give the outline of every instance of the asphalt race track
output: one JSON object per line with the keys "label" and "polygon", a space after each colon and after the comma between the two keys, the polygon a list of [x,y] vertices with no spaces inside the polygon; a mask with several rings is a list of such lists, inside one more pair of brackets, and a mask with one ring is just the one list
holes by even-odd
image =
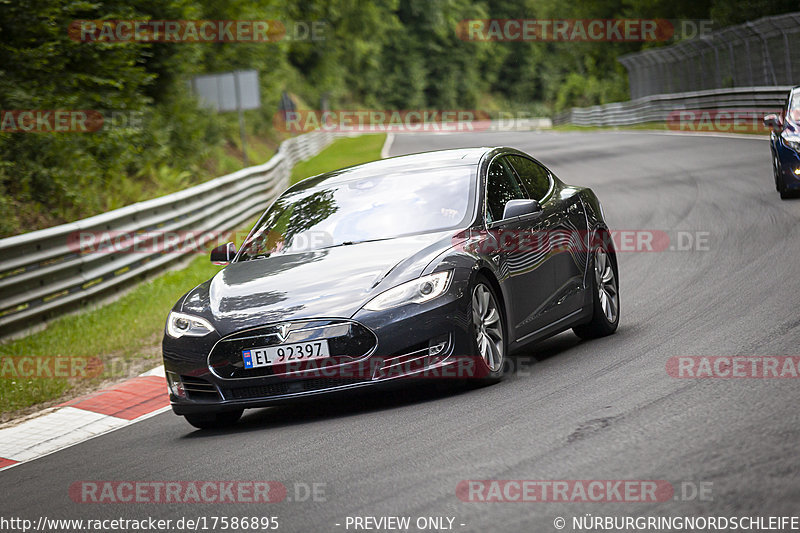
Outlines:
{"label": "asphalt race track", "polygon": [[[397,135],[391,155],[462,146],[510,145],[533,154],[566,182],[592,187],[604,204],[607,220],[614,230],[662,230],[671,236],[671,246],[680,247],[679,232],[694,239],[692,249],[620,253],[621,323],[615,336],[584,343],[568,331],[516,357],[513,370],[502,384],[480,389],[429,387],[247,412],[239,425],[227,432],[199,432],[169,412],[0,473],[3,516],[63,518],[171,518],[207,516],[279,516],[280,531],[346,531],[346,517],[362,516],[454,517],[455,531],[555,531],[554,518],[565,517],[570,532],[572,516],[724,516],[797,514],[800,497],[800,393],[797,379],[678,379],[667,374],[667,361],[674,356],[800,356],[800,201],[780,201],[772,180],[768,142],[763,138],[736,138],[637,132],[555,133],[494,133]],[[288,486],[290,499],[296,500],[295,484],[324,483],[324,499],[266,504],[83,504],[73,502],[67,490],[79,480],[277,480]],[[461,480],[668,480],[676,489],[675,497],[660,503],[602,502],[471,503],[459,500],[455,489]],[[690,493],[702,484],[707,489],[703,501]]]}

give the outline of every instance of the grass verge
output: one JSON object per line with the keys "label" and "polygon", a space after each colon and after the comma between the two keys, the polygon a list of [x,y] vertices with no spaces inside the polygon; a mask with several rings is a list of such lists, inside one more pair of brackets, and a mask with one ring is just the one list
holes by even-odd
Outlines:
{"label": "grass verge", "polygon": [[[107,305],[56,319],[45,329],[20,339],[0,344],[0,422],[5,422],[34,411],[56,404],[105,384],[135,376],[160,363],[160,343],[167,312],[183,293],[214,275],[221,268],[211,264],[204,254],[195,258],[184,268],[163,273],[139,285],[119,299]],[[339,139],[315,157],[296,165],[292,173],[292,183],[309,176],[379,158],[385,135],[366,135],[359,137]],[[34,374],[44,373],[40,362],[47,358],[63,361],[100,361],[103,371],[89,377],[30,377],[23,375],[32,370]],[[53,374],[61,374],[54,367],[49,366]],[[68,368],[62,373],[71,374]]]}
{"label": "grass verge", "polygon": [[291,183],[293,184],[305,178],[325,172],[380,159],[380,153],[386,137],[385,133],[374,135],[364,135],[357,137],[344,137],[335,141],[315,157],[303,162],[298,163],[293,169],[291,176]]}

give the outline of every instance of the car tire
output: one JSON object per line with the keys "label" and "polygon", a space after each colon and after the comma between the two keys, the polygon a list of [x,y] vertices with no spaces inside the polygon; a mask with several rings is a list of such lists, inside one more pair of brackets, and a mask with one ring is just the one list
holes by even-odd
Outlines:
{"label": "car tire", "polygon": [[794,198],[795,194],[786,188],[782,178],[781,174],[780,164],[776,157],[773,160],[773,166],[775,178],[776,188],[779,193],[781,199],[787,199]]}
{"label": "car tire", "polygon": [[474,378],[478,382],[487,384],[499,382],[503,377],[505,360],[508,353],[507,331],[505,327],[505,316],[498,297],[491,283],[483,276],[477,276],[470,293],[470,314],[472,318],[470,328],[473,348],[473,352],[479,359]]}
{"label": "car tire", "polygon": [[616,257],[607,244],[603,243],[597,246],[592,253],[590,269],[591,275],[590,289],[592,293],[593,308],[591,322],[573,327],[574,334],[583,339],[591,339],[606,336],[615,332],[618,326],[620,313],[618,279],[618,272]]}
{"label": "car tire", "polygon": [[782,181],[780,183],[779,189],[780,198],[784,200],[789,199],[796,198],[798,194],[794,191],[791,191],[787,189]]}
{"label": "car tire", "polygon": [[227,427],[234,425],[242,416],[243,410],[227,411],[216,413],[188,414],[184,415],[188,423],[199,429],[215,429]]}
{"label": "car tire", "polygon": [[778,191],[781,199],[789,199],[794,197],[794,194],[788,190],[787,190],[781,179],[779,183]]}

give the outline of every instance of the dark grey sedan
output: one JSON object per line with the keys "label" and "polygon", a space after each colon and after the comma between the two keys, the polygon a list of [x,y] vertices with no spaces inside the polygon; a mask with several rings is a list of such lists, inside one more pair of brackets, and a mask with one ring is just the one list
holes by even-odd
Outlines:
{"label": "dark grey sedan", "polygon": [[163,341],[163,354],[173,410],[199,428],[235,423],[244,409],[408,379],[447,378],[496,381],[502,378],[506,356],[526,345],[571,328],[583,339],[614,333],[619,320],[618,270],[614,248],[598,199],[590,189],[565,184],[531,156],[510,148],[473,148],[414,154],[360,165],[306,179],[288,189],[266,210],[237,252],[231,242],[212,251],[212,261],[228,264],[216,276],[186,293],[170,311]]}

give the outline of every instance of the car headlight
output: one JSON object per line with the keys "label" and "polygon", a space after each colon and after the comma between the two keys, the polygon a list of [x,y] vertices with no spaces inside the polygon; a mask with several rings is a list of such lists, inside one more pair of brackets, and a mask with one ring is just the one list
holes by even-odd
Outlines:
{"label": "car headlight", "polygon": [[166,327],[166,331],[169,336],[175,338],[179,338],[183,336],[200,337],[207,335],[214,330],[213,326],[206,320],[199,317],[173,311],[171,311],[168,317]]}
{"label": "car headlight", "polygon": [[784,143],[791,148],[796,151],[800,151],[800,136],[784,131],[781,135]]}
{"label": "car headlight", "polygon": [[365,304],[362,308],[372,311],[380,311],[411,303],[423,303],[431,300],[443,294],[447,289],[451,276],[451,271],[442,271],[415,279],[397,286],[380,294]]}

